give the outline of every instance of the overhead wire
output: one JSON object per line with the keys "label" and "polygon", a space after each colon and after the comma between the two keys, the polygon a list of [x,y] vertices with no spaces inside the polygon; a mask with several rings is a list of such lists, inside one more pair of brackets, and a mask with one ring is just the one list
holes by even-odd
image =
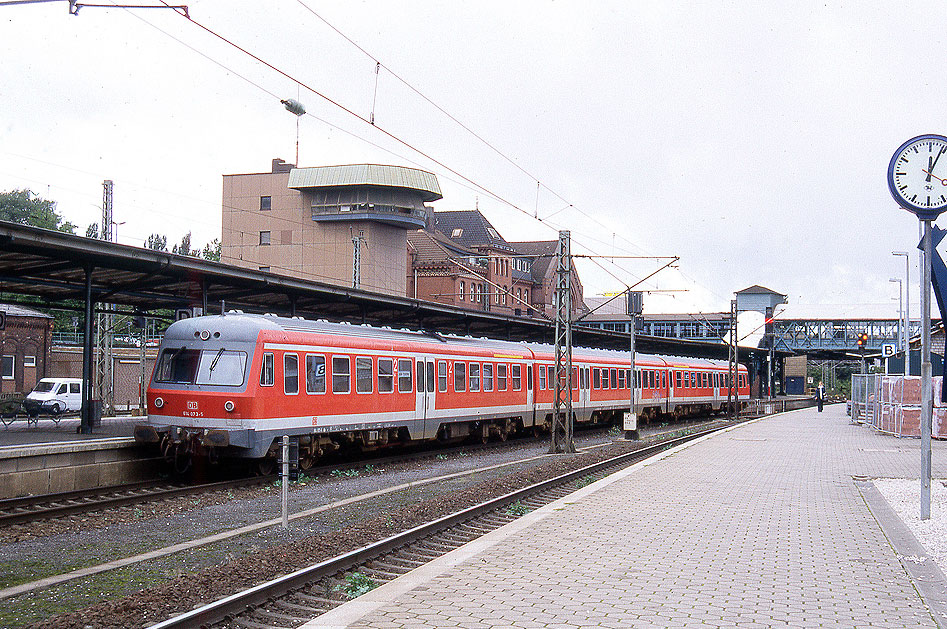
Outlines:
{"label": "overhead wire", "polygon": [[[239,51],[284,77],[296,83],[351,116],[373,127],[389,138],[458,177],[463,181],[509,207],[551,228],[556,226],[546,220],[553,215],[570,208],[603,227],[611,228],[593,216],[577,207],[502,152],[404,79],[300,0],[296,1],[370,58],[376,62],[376,70],[382,67],[420,97],[479,140],[555,196],[568,204],[565,208],[558,210],[544,219],[538,216],[538,212],[532,214],[511,201],[444,163],[430,154],[382,127],[373,119],[368,119],[233,41],[164,0],[159,0],[162,4],[171,9],[205,32]],[[276,99],[281,100],[278,95],[256,82],[226,66],[177,37],[136,15],[135,17],[225,70],[231,73]],[[386,151],[390,150],[318,117],[313,115],[315,119]],[[580,242],[576,242],[595,254],[594,249]],[[640,250],[639,246],[622,237],[629,244]],[[621,272],[630,273],[625,268],[615,265]],[[625,284],[612,273],[608,272],[610,276]]]}

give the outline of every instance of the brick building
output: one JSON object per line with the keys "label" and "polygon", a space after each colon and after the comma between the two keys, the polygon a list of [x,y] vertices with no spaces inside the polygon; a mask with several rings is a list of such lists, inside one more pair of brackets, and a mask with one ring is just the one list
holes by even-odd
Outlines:
{"label": "brick building", "polygon": [[[366,290],[516,316],[554,316],[556,241],[508,243],[478,210],[436,212],[427,204],[442,197],[435,175],[412,168],[368,164],[302,168],[274,159],[269,173],[236,174],[223,176],[221,262],[252,269],[343,286],[357,285]],[[573,269],[573,308],[576,313],[583,309],[581,281]]]}
{"label": "brick building", "polygon": [[4,329],[0,331],[0,345],[2,352],[0,359],[0,393],[29,392],[38,380],[47,375],[49,367],[52,342],[53,318],[49,315],[21,306],[0,304],[0,309],[4,314]]}

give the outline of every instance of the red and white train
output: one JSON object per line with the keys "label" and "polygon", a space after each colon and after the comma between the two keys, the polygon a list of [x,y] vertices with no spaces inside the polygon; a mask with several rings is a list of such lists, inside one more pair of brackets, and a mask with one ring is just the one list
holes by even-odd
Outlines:
{"label": "red and white train", "polygon": [[[274,461],[280,436],[289,435],[298,443],[301,468],[307,469],[325,452],[352,446],[367,449],[427,440],[502,439],[518,431],[549,431],[555,392],[555,357],[552,345],[503,341],[233,312],[178,321],[166,331],[148,391],[149,421],[136,427],[136,439],[143,443],[159,443],[166,456],[184,462],[196,454],[254,459],[265,469]],[[640,417],[679,416],[722,409],[727,406],[728,366],[727,362],[641,354],[636,355],[635,413]],[[576,422],[611,422],[629,409],[631,374],[628,352],[579,348],[573,350],[572,404]],[[739,367],[739,397],[744,400],[749,396],[746,368]]]}

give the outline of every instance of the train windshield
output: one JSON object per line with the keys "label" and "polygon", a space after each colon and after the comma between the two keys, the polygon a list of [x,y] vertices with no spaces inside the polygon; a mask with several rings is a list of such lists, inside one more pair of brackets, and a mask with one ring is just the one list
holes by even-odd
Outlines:
{"label": "train windshield", "polygon": [[155,382],[208,385],[238,386],[243,384],[247,357],[247,353],[222,349],[200,351],[181,348],[168,348],[163,351],[155,372]]}

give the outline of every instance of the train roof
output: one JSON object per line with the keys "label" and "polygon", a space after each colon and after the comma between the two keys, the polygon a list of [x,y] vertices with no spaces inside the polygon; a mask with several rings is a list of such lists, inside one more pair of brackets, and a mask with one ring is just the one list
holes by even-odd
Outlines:
{"label": "train roof", "polygon": [[[226,313],[185,319],[172,324],[165,333],[165,342],[188,341],[201,337],[202,333],[214,338],[218,332],[221,338],[230,341],[255,342],[262,330],[290,333],[295,332],[356,337],[372,340],[389,341],[405,341],[435,344],[450,343],[506,352],[549,354],[555,350],[552,345],[539,343],[510,341],[443,334],[431,331],[419,331],[305,319],[298,317],[283,317],[267,314],[251,314],[238,311],[231,311]],[[672,368],[725,367],[729,364],[724,361],[638,353],[637,358],[643,361],[663,363]],[[615,350],[576,347],[572,354],[576,358],[601,358],[613,360],[627,357],[627,352]]]}

